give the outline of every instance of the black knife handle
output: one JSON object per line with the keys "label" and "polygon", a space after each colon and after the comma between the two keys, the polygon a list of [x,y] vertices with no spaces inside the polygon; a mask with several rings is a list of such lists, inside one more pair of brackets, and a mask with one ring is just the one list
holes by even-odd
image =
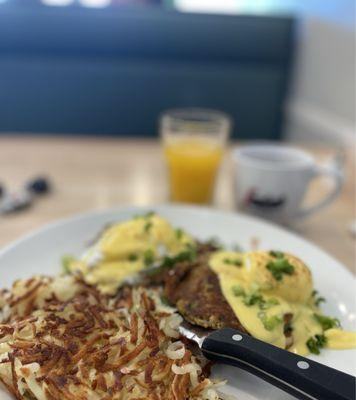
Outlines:
{"label": "black knife handle", "polygon": [[212,332],[203,342],[202,347],[203,353],[208,359],[239,367],[259,377],[299,399],[313,400],[355,400],[355,387],[356,379],[352,376],[303,357],[266,343],[233,329],[228,328]]}

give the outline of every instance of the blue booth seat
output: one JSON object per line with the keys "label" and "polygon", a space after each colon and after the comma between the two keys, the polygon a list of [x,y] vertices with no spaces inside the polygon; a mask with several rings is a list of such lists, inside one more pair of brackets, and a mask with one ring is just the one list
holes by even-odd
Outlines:
{"label": "blue booth seat", "polygon": [[15,6],[10,3],[0,4],[0,132],[32,132],[110,135],[129,135],[152,136],[157,134],[157,118],[162,111],[168,108],[198,106],[222,110],[233,116],[235,137],[273,139],[280,138],[283,119],[283,106],[287,93],[293,46],[293,19],[250,16],[227,16],[186,14],[165,10],[158,7],[90,9],[75,7],[25,7]]}

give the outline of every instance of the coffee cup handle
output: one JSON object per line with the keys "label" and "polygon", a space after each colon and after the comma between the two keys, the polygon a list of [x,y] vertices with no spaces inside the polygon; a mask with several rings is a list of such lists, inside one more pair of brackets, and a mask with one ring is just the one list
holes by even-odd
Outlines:
{"label": "coffee cup handle", "polygon": [[320,210],[330,204],[340,193],[343,185],[344,179],[344,174],[342,168],[338,165],[335,164],[331,165],[323,165],[315,166],[312,175],[312,179],[322,176],[328,177],[334,181],[334,186],[324,199],[313,205],[309,207],[303,208],[297,213],[296,217],[301,218],[307,217],[316,212]]}

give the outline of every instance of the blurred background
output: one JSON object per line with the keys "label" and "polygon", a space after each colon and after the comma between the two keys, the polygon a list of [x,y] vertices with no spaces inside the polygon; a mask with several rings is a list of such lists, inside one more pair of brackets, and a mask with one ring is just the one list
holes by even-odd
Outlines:
{"label": "blurred background", "polygon": [[[49,221],[76,213],[126,204],[156,204],[168,201],[167,176],[159,140],[159,117],[166,109],[196,107],[219,110],[230,116],[232,123],[231,139],[233,144],[254,140],[268,140],[294,143],[311,153],[320,161],[330,160],[345,168],[346,178],[341,195],[328,209],[293,227],[307,238],[319,244],[350,266],[355,264],[354,242],[355,230],[355,0],[0,0],[0,246]],[[214,206],[236,211],[231,158],[225,157],[215,191]],[[309,200],[315,203],[322,194],[330,190],[330,182],[323,180],[312,188]],[[42,192],[51,196],[36,196]]]}
{"label": "blurred background", "polygon": [[22,132],[127,136],[157,136],[157,119],[160,112],[168,108],[195,106],[213,108],[227,112],[234,120],[234,137],[240,139],[269,139],[290,138],[300,140],[337,142],[354,141],[355,111],[355,0],[80,0],[0,0],[0,132]]}

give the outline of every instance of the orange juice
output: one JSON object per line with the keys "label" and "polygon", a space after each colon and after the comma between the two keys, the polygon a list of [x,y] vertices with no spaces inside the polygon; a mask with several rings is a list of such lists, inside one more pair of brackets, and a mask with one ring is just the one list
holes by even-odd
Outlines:
{"label": "orange juice", "polygon": [[171,193],[171,200],[179,202],[202,203],[209,203],[212,199],[214,185],[217,172],[223,153],[223,147],[215,141],[204,138],[187,138],[181,137],[181,138],[170,141],[164,145],[165,154],[168,164]]}

